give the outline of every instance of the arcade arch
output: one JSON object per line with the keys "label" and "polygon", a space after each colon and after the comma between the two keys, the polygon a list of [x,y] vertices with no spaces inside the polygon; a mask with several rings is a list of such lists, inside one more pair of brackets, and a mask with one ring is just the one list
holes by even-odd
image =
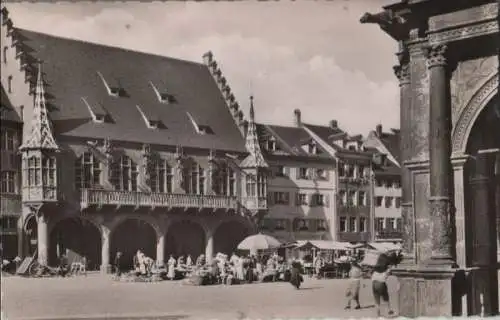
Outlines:
{"label": "arcade arch", "polygon": [[217,227],[214,234],[214,252],[217,253],[219,252],[230,255],[235,252],[239,243],[252,233],[249,227],[241,222],[237,221],[227,221],[229,222],[224,222]]}
{"label": "arcade arch", "polygon": [[57,265],[60,254],[67,253],[69,262],[81,262],[85,256],[88,270],[98,270],[101,263],[101,233],[99,228],[93,223],[85,219],[78,217],[72,217],[60,220],[54,225],[50,233],[49,244],[49,264],[53,265]]}
{"label": "arcade arch", "polygon": [[110,258],[114,258],[117,252],[122,252],[122,257],[121,262],[123,267],[131,269],[133,265],[133,257],[139,249],[148,257],[156,260],[156,247],[158,235],[155,227],[149,222],[142,219],[134,218],[129,218],[122,221],[114,227],[110,234],[110,243],[111,249],[110,254]]}
{"label": "arcade arch", "polygon": [[194,261],[200,254],[205,254],[206,238],[206,233],[203,227],[198,223],[188,220],[181,220],[171,224],[166,234],[165,251],[165,260],[166,262],[171,254],[176,258],[182,255],[186,256],[190,254]]}

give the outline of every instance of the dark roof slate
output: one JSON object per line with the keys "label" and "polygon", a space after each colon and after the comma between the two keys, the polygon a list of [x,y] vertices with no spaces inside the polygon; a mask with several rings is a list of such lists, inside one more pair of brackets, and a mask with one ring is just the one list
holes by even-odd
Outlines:
{"label": "dark roof slate", "polygon": [[[114,140],[166,145],[181,145],[186,147],[209,148],[231,151],[245,152],[244,140],[233,119],[222,95],[207,67],[203,64],[138,52],[43,34],[16,28],[16,35],[21,37],[26,45],[34,50],[29,54],[43,61],[44,78],[47,93],[52,97],[50,114],[57,135],[90,138],[108,138]],[[106,123],[94,123],[82,98],[87,98],[92,108],[102,108],[108,114],[110,121]],[[149,82],[154,83],[173,96],[172,103],[161,103]],[[164,129],[148,129],[136,105],[139,105],[144,114],[162,123]],[[209,126],[213,134],[199,135],[188,117],[188,112],[202,125]],[[121,86],[123,96],[115,97],[109,95],[98,73],[104,77],[109,86]]]}
{"label": "dark roof slate", "polygon": [[22,121],[12,105],[4,88],[2,84],[1,88],[0,105],[0,120],[2,121],[6,121],[18,123],[22,123]]}
{"label": "dark roof slate", "polygon": [[401,161],[400,139],[400,134],[399,130],[393,130],[393,132],[391,133],[383,133],[378,137],[380,140],[395,159],[400,163]]}

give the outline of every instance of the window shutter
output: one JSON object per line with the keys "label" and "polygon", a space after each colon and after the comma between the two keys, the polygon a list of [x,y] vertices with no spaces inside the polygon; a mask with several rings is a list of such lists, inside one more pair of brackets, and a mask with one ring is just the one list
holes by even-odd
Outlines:
{"label": "window shutter", "polygon": [[284,198],[285,204],[290,205],[290,193],[288,192],[284,192],[285,197]]}
{"label": "window shutter", "polygon": [[324,206],[328,208],[330,204],[330,198],[329,194],[325,194],[324,197],[324,202],[325,200]]}
{"label": "window shutter", "polygon": [[300,167],[297,167],[293,169],[296,171],[296,179],[300,179]]}
{"label": "window shutter", "polygon": [[330,178],[330,171],[327,169],[325,169],[324,172],[324,179],[328,181]]}
{"label": "window shutter", "polygon": [[290,175],[290,168],[288,167],[284,167],[284,173],[286,177],[289,177]]}
{"label": "window shutter", "polygon": [[313,231],[314,232],[318,231],[318,220],[314,219],[307,219],[306,222],[307,228],[308,226],[309,231]]}

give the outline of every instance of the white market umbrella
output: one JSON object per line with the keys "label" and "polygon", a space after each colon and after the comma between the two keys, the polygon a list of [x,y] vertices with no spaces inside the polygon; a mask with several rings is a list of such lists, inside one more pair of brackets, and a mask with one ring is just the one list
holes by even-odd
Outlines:
{"label": "white market umbrella", "polygon": [[262,234],[258,234],[252,235],[246,238],[239,244],[237,248],[241,250],[249,250],[252,252],[259,250],[265,250],[274,249],[280,247],[281,243],[276,239],[274,237]]}

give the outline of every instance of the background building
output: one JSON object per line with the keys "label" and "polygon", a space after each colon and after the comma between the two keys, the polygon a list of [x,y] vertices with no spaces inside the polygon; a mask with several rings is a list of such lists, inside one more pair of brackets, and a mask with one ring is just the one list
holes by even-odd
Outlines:
{"label": "background building", "polygon": [[389,132],[383,132],[382,125],[378,125],[374,131],[371,131],[363,143],[366,148],[376,149],[379,153],[374,157],[373,166],[374,192],[374,217],[375,241],[383,241],[400,242],[402,238],[401,189],[400,149],[400,134],[399,130],[393,129]]}

